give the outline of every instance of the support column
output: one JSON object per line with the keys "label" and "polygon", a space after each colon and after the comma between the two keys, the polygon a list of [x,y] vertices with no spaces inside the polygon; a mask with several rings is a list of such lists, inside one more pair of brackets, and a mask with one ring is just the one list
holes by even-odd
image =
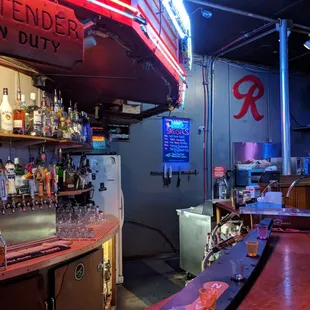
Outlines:
{"label": "support column", "polygon": [[282,175],[291,175],[291,152],[290,129],[290,118],[289,95],[289,79],[288,56],[288,39],[289,35],[288,28],[288,20],[285,19],[280,21],[279,31],[280,37],[280,95],[281,117],[281,129],[282,151]]}

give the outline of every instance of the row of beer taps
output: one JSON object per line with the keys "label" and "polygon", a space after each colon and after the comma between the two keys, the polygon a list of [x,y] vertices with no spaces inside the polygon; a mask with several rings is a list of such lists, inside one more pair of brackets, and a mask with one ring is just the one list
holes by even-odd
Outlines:
{"label": "row of beer taps", "polygon": [[0,208],[2,215],[4,215],[8,212],[12,212],[13,213],[18,212],[20,211],[25,212],[28,210],[34,211],[39,209],[41,210],[47,207],[50,208],[57,208],[58,206],[58,199],[57,194],[54,195],[54,199],[53,200],[51,196],[46,199],[43,197],[39,197],[39,199],[35,199],[35,197],[32,197],[29,199],[26,198],[26,194],[21,194],[20,197],[16,195],[11,195],[9,196],[7,201],[1,201],[1,204]]}

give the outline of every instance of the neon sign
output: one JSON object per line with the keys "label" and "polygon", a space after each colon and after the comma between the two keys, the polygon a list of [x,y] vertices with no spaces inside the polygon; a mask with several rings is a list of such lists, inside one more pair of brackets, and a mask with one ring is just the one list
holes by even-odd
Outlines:
{"label": "neon sign", "polygon": [[190,141],[190,120],[181,118],[163,118],[163,162],[168,163],[176,162],[179,163],[189,163]]}

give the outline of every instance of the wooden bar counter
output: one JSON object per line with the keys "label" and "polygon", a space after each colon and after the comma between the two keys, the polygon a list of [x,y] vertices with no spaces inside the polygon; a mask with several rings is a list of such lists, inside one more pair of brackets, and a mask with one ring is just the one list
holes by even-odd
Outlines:
{"label": "wooden bar counter", "polygon": [[[35,258],[8,266],[6,270],[0,272],[0,289],[1,309],[14,310],[82,310],[87,309],[100,310],[104,309],[103,291],[104,289],[104,267],[103,263],[106,258],[106,244],[110,243],[109,248],[111,256],[111,271],[112,275],[111,284],[111,291],[115,289],[115,236],[119,229],[119,220],[115,217],[107,214],[105,222],[93,226],[95,234],[95,238],[87,241],[74,241],[70,242],[69,249]],[[44,246],[61,244],[62,241],[53,240],[51,243],[48,243]],[[111,296],[110,305],[115,301],[115,291]],[[9,258],[11,254],[9,251]]]}
{"label": "wooden bar counter", "polygon": [[267,250],[267,261],[264,266],[258,277],[238,308],[239,310],[258,309],[267,309],[271,310],[286,309],[310,309],[310,297],[308,289],[309,284],[310,252],[310,234],[306,233],[278,233],[272,232]]}

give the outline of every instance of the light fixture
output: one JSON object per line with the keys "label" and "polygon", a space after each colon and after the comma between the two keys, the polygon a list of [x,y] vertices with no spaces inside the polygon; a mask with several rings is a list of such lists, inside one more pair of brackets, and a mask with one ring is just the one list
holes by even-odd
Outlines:
{"label": "light fixture", "polygon": [[309,39],[304,43],[304,47],[308,49],[309,51],[310,49],[310,36],[309,34]]}
{"label": "light fixture", "polygon": [[146,22],[144,18],[140,16],[138,16],[135,14],[139,11],[135,8],[129,5],[118,0],[109,0],[112,2],[120,5],[124,7],[125,8],[130,9],[134,14],[129,13],[125,11],[123,11],[119,9],[96,0],[86,0],[90,3],[96,4],[97,5],[108,10],[126,17],[131,19],[141,24],[146,24]]}
{"label": "light fixture", "polygon": [[96,46],[97,44],[97,42],[94,36],[87,36],[89,37],[85,37],[84,40],[84,50],[86,50]]}
{"label": "light fixture", "polygon": [[149,37],[153,43],[164,56],[170,64],[173,67],[175,71],[177,71],[182,80],[185,80],[185,73],[179,65],[175,59],[169,51],[165,45],[162,40],[157,34],[156,32],[150,24],[147,24],[146,26],[149,36]]}
{"label": "light fixture", "polygon": [[114,7],[101,2],[96,0],[86,0],[89,2],[99,6],[115,13],[122,15],[131,19],[135,19],[136,16],[121,10]]}
{"label": "light fixture", "polygon": [[187,36],[188,36],[188,31],[190,27],[190,20],[188,15],[186,11],[182,0],[163,0],[162,3],[168,14],[175,28],[181,39],[182,39]]}
{"label": "light fixture", "polygon": [[162,3],[166,10],[169,16],[181,39],[183,39],[186,35],[185,31],[181,28],[177,19],[177,17],[173,12],[169,2],[171,2],[168,0],[163,0]]}
{"label": "light fixture", "polygon": [[138,13],[138,10],[134,7],[130,5],[119,0],[109,0],[109,1],[124,7],[129,10],[135,13]]}

